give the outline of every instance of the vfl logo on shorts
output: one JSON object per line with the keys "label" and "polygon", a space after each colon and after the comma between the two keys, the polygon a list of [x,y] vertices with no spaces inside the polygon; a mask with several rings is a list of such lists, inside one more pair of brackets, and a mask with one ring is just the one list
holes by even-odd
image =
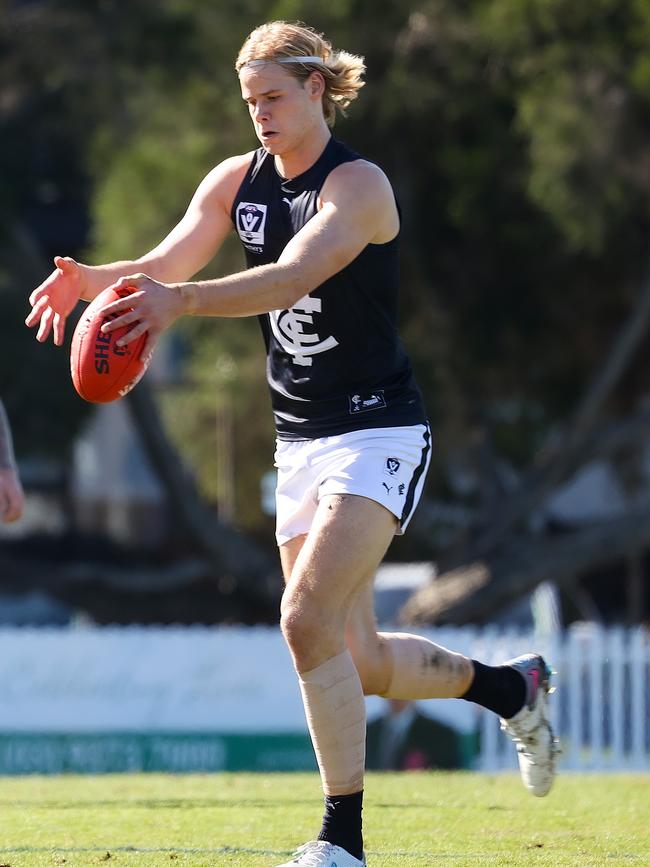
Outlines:
{"label": "vfl logo on shorts", "polygon": [[401,464],[399,460],[390,456],[386,461],[384,469],[384,473],[392,476],[396,475],[400,468]]}
{"label": "vfl logo on shorts", "polygon": [[358,393],[348,396],[350,414],[354,414],[387,407],[383,389],[374,392],[362,394]]}
{"label": "vfl logo on shorts", "polygon": [[267,205],[244,202],[240,202],[237,207],[236,212],[236,225],[237,231],[241,239],[248,244],[264,245],[264,234],[267,215]]}

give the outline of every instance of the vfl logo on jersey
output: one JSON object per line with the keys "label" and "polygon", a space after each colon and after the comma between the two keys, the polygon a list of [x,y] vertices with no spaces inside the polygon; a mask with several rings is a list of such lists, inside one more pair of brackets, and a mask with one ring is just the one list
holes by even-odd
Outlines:
{"label": "vfl logo on jersey", "polygon": [[239,235],[242,240],[250,244],[260,245],[264,245],[264,233],[267,215],[267,205],[244,202],[240,202],[237,207],[236,212],[236,227]]}
{"label": "vfl logo on jersey", "polygon": [[348,396],[350,414],[354,414],[387,407],[384,395],[384,390],[381,389],[374,392],[364,394],[358,393]]}
{"label": "vfl logo on jersey", "polygon": [[338,346],[338,342],[332,335],[322,340],[318,333],[305,333],[304,325],[314,326],[313,317],[315,313],[320,313],[322,308],[322,300],[306,295],[295,303],[293,307],[287,310],[270,312],[269,317],[272,330],[275,337],[284,352],[292,356],[293,363],[302,366],[312,366],[312,356],[325,352]]}

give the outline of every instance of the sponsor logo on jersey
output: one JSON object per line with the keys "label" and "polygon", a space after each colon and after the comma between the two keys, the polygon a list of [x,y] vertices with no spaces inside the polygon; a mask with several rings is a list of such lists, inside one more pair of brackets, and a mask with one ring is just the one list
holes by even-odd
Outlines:
{"label": "sponsor logo on jersey", "polygon": [[356,393],[348,396],[349,408],[350,415],[386,407],[386,402],[383,390],[379,390],[369,393]]}
{"label": "sponsor logo on jersey", "polygon": [[321,313],[322,309],[322,300],[306,295],[294,304],[290,309],[281,311],[270,311],[269,317],[272,330],[275,337],[284,352],[290,355],[294,364],[305,366],[312,366],[312,356],[331,350],[338,345],[338,341],[332,336],[322,339],[317,332],[305,332],[304,327],[309,326],[314,327],[314,314]]}
{"label": "sponsor logo on jersey", "polygon": [[237,205],[236,214],[236,225],[237,231],[241,239],[248,245],[263,245],[265,228],[267,216],[267,205],[247,202],[241,202]]}

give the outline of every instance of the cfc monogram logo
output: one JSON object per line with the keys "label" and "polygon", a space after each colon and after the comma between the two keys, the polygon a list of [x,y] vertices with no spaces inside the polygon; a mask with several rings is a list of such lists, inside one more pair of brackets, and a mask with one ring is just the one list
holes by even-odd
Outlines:
{"label": "cfc monogram logo", "polygon": [[283,351],[292,356],[293,362],[298,365],[307,366],[312,366],[312,356],[325,352],[337,346],[338,342],[332,335],[322,340],[318,333],[305,333],[304,326],[314,326],[313,319],[315,313],[320,313],[322,308],[322,300],[306,295],[294,304],[292,308],[282,311],[271,311],[269,315],[271,327],[275,336]]}

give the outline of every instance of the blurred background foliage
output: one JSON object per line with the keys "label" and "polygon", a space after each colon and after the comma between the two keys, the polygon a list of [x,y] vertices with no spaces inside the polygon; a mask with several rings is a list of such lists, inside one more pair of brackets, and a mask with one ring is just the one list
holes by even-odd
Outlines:
{"label": "blurred background foliage", "polygon": [[[403,209],[403,337],[412,356],[437,435],[439,460],[428,484],[441,491],[447,462],[487,430],[499,453],[516,467],[527,464],[542,439],[567,417],[636,298],[647,271],[650,170],[650,0],[422,0],[353,0],[215,3],[204,0],[64,0],[2,1],[0,7],[0,288],[2,298],[0,391],[13,421],[19,458],[43,452],[65,458],[87,410],[69,387],[67,352],[37,345],[22,323],[29,293],[49,271],[56,252],[95,262],[137,256],[155,244],[182,214],[198,181],[221,159],[257,146],[232,66],[246,33],[266,19],[301,19],[326,32],[335,45],[366,56],[369,82],[335,133],[388,171]],[[160,398],[171,434],[209,499],[217,483],[214,415],[227,404],[234,429],[238,523],[254,530],[260,521],[259,478],[271,466],[272,432],[260,338],[254,321],[189,321],[179,324],[174,339],[185,362],[179,379]],[[609,408],[612,416],[636,406],[647,394],[647,349],[643,350]],[[205,272],[214,276],[243,267],[241,253],[233,242]]]}

